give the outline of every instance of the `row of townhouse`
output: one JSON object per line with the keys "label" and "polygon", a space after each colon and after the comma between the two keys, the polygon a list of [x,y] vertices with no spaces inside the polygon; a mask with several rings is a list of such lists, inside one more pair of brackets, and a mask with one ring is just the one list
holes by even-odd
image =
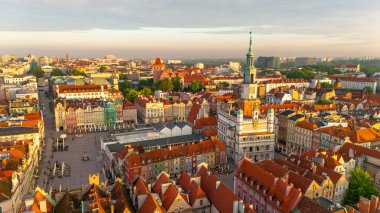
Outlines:
{"label": "row of townhouse", "polygon": [[108,100],[99,99],[71,100],[65,100],[57,99],[55,105],[54,113],[55,115],[55,123],[56,131],[64,130],[69,133],[80,132],[88,132],[103,131],[111,129],[125,129],[136,123],[137,123],[137,109],[132,103],[127,100],[120,99]]}
{"label": "row of townhouse", "polygon": [[346,143],[340,147],[336,153],[344,158],[346,162],[350,162],[353,167],[359,167],[368,172],[370,176],[373,180],[378,191],[380,191],[380,151],[377,149],[370,148],[359,145],[352,143]]}
{"label": "row of townhouse", "polygon": [[212,168],[218,165],[223,165],[227,163],[226,150],[225,145],[219,140],[212,136],[210,139],[204,140],[198,143],[181,146],[170,147],[167,149],[159,149],[141,153],[132,154],[125,158],[123,163],[117,163],[117,165],[122,165],[123,168],[120,168],[120,171],[124,171],[125,175],[126,183],[132,183],[137,177],[142,177],[151,183],[157,175],[164,171],[173,177],[178,175],[184,171],[191,173],[195,173],[197,165],[201,163],[206,163]]}
{"label": "row of townhouse", "polygon": [[[314,110],[306,105],[302,107],[309,110],[305,112],[293,110],[287,110],[279,113],[277,117],[276,130],[277,134],[277,147],[287,154],[294,153],[300,154],[312,148],[315,149],[322,147],[328,149],[335,149],[348,141],[359,144],[363,146],[372,147],[376,146],[380,144],[380,133],[374,129],[363,126],[362,128],[354,128],[353,117],[341,116],[334,113],[315,113],[321,110]],[[337,107],[334,103],[333,108]]]}
{"label": "row of townhouse", "polygon": [[[170,122],[175,121],[179,122],[183,121],[187,121],[190,117],[195,121],[196,116],[201,117],[208,117],[210,110],[210,106],[207,100],[203,99],[195,100],[189,100],[185,101],[179,100],[171,102],[163,99],[158,99],[152,96],[146,97],[142,96],[138,96],[135,100],[135,105],[137,109],[137,114],[139,119],[140,119],[145,123],[149,123]],[[194,119],[192,116],[195,114]]]}
{"label": "row of townhouse", "polygon": [[35,175],[39,163],[41,152],[40,147],[43,145],[44,131],[43,117],[38,113],[34,113],[32,114],[25,114],[23,119],[19,122],[13,121],[11,127],[10,124],[4,125],[0,128],[0,141],[1,147],[0,152],[1,166],[2,170],[0,173],[0,184],[2,187],[2,195],[0,199],[0,209],[3,212],[20,212],[27,195],[35,188]]}
{"label": "row of townhouse", "polygon": [[115,88],[109,85],[103,85],[89,84],[87,85],[56,85],[56,94],[54,94],[55,97],[61,99],[71,100],[86,99],[119,99],[123,97],[121,92],[119,91]]}
{"label": "row of townhouse", "polygon": [[238,168],[235,173],[234,184],[235,193],[247,203],[254,206],[255,212],[266,212],[270,213],[281,212],[291,212],[295,210],[300,203],[303,196],[314,200],[322,197],[338,203],[342,202],[348,185],[347,179],[339,173],[321,166],[305,159],[295,157],[285,159],[277,159],[273,161],[267,160],[255,163],[246,158],[241,161]]}
{"label": "row of townhouse", "polygon": [[186,172],[182,172],[177,179],[170,179],[170,175],[164,172],[160,173],[157,177],[158,180],[148,185],[143,177],[138,177],[132,184],[130,194],[136,212],[143,213],[153,212],[158,213],[171,212],[216,213],[251,213],[256,212],[248,204],[244,202],[230,189],[215,176],[207,170],[207,165],[202,164],[197,167],[197,173],[193,176]]}

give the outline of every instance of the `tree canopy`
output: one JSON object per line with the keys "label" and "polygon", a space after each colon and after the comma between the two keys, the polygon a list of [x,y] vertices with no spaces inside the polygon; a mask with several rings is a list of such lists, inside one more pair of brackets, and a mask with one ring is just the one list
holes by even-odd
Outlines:
{"label": "tree canopy", "polygon": [[360,196],[366,197],[366,198],[370,199],[371,195],[378,195],[378,193],[374,184],[368,172],[356,167],[354,170],[350,171],[351,177],[350,175],[348,191],[347,189],[346,194],[344,201],[347,204],[353,205],[357,203],[358,203]]}
{"label": "tree canopy", "polygon": [[171,79],[166,78],[162,80],[160,80],[158,81],[153,84],[153,88],[156,90],[169,91],[173,91],[173,89],[174,87]]}
{"label": "tree canopy", "polygon": [[102,65],[101,67],[100,65],[99,71],[102,72],[107,70],[109,68],[106,66]]}
{"label": "tree canopy", "polygon": [[64,75],[63,71],[57,68],[54,68],[51,73],[51,76],[63,76]]}
{"label": "tree canopy", "polygon": [[295,69],[294,70],[286,71],[282,73],[285,74],[287,78],[304,79],[311,79],[315,78],[316,74],[316,73],[309,70]]}
{"label": "tree canopy", "polygon": [[198,81],[195,81],[191,83],[188,87],[188,91],[193,92],[191,93],[195,93],[202,90],[203,88],[204,90],[204,86]]}
{"label": "tree canopy", "polygon": [[373,93],[373,87],[367,86],[363,89],[366,90],[367,90],[368,93]]}
{"label": "tree canopy", "polygon": [[319,100],[314,103],[320,105],[325,105],[332,104],[332,102],[333,101],[329,100],[321,99],[323,100]]}
{"label": "tree canopy", "polygon": [[72,71],[72,75],[76,76],[83,75],[81,76],[86,76],[85,72],[80,71],[80,70],[75,69],[73,70]]}
{"label": "tree canopy", "polygon": [[177,92],[182,90],[183,85],[181,79],[179,77],[175,77],[171,79],[173,86],[173,91]]}
{"label": "tree canopy", "polygon": [[40,66],[36,66],[34,67],[33,67],[31,71],[33,75],[37,78],[43,78],[44,76],[44,72]]}
{"label": "tree canopy", "polygon": [[224,82],[219,82],[217,85],[218,88],[221,89],[225,89],[229,87],[231,85],[227,82],[223,81]]}
{"label": "tree canopy", "polygon": [[322,88],[334,88],[334,85],[331,84],[327,82],[322,82],[321,85]]}

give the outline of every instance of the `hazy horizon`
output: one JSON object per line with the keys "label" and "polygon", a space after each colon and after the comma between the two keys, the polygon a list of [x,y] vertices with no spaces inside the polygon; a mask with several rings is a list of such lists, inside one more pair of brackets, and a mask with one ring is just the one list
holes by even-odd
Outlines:
{"label": "hazy horizon", "polygon": [[349,57],[380,56],[380,1],[364,0],[360,2],[353,0],[311,1],[283,0],[258,0],[254,1],[246,0],[235,1],[221,0],[197,0],[193,1],[147,0],[126,0],[122,2],[114,0],[5,0],[2,5],[4,7],[0,16],[4,20],[0,24],[0,54],[14,54],[20,56],[31,54],[40,56],[44,55],[64,57],[67,53],[73,57],[99,57],[110,54],[122,57],[137,58],[181,58],[185,59],[206,58],[243,58],[248,48],[249,31],[253,32],[254,51],[256,56],[307,57]]}

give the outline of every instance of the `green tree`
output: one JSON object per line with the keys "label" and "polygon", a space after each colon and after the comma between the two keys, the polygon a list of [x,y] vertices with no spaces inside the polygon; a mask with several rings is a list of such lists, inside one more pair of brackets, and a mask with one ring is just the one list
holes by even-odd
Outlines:
{"label": "green tree", "polygon": [[106,71],[108,68],[107,66],[102,65],[101,67],[100,65],[99,71],[102,72]]}
{"label": "green tree", "polygon": [[332,104],[332,102],[333,101],[329,100],[321,99],[323,100],[319,100],[314,103],[320,105],[325,105]]}
{"label": "green tree", "polygon": [[229,87],[229,83],[224,81],[223,82],[219,82],[217,85],[218,88],[223,89],[228,88]]}
{"label": "green tree", "polygon": [[372,94],[373,92],[373,87],[367,86],[363,89],[366,90],[367,90],[367,92]]}
{"label": "green tree", "polygon": [[139,95],[140,94],[144,96],[148,96],[153,94],[152,90],[149,88],[146,87],[144,88],[143,89],[139,91]]}
{"label": "green tree", "polygon": [[353,205],[357,203],[358,203],[360,196],[366,197],[366,198],[370,199],[371,195],[375,195],[378,196],[378,193],[372,179],[371,178],[367,171],[365,171],[357,167],[354,170],[350,171],[351,176],[350,177],[349,181],[349,185],[344,201],[347,204]]}
{"label": "green tree", "polygon": [[37,66],[35,67],[33,67],[32,72],[33,75],[37,78],[43,78],[44,76],[44,72],[41,67]]}
{"label": "green tree", "polygon": [[75,69],[73,70],[72,71],[72,75],[76,76],[83,75],[81,76],[86,76],[85,72],[80,71],[80,70]]}
{"label": "green tree", "polygon": [[331,84],[327,82],[322,82],[321,85],[322,88],[333,88],[335,87]]}
{"label": "green tree", "polygon": [[315,78],[316,74],[316,73],[307,69],[293,69],[295,70],[286,71],[282,73],[285,74],[287,78],[304,79],[311,79]]}
{"label": "green tree", "polygon": [[171,79],[172,81],[173,87],[173,91],[177,91],[175,92],[181,91],[183,86],[182,83],[181,79],[179,77],[176,77]]}
{"label": "green tree", "polygon": [[153,84],[153,79],[151,78],[149,79],[147,79],[139,80],[139,86],[143,87],[144,86],[152,86]]}
{"label": "green tree", "polygon": [[132,102],[134,102],[135,98],[139,95],[140,95],[140,93],[134,89],[127,89],[126,91],[125,98]]}
{"label": "green tree", "polygon": [[172,82],[171,79],[165,78],[165,79],[158,81],[153,84],[153,88],[156,89],[164,91],[172,91],[174,87]]}
{"label": "green tree", "polygon": [[51,73],[51,76],[63,76],[64,75],[63,71],[57,68],[54,68]]}
{"label": "green tree", "polygon": [[131,83],[125,80],[123,81],[119,81],[119,89],[124,95],[128,92],[126,91],[131,88],[130,84]]}
{"label": "green tree", "polygon": [[195,81],[193,82],[188,86],[188,90],[193,93],[195,93],[202,90],[203,88],[204,90],[204,87],[199,81]]}

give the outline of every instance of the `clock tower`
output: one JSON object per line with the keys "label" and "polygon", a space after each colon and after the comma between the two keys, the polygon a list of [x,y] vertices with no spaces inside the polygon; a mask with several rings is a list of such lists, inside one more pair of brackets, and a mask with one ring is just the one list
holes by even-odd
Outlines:
{"label": "clock tower", "polygon": [[260,104],[260,100],[257,99],[257,90],[256,73],[256,69],[254,65],[254,55],[252,45],[252,35],[250,31],[250,40],[248,52],[246,56],[246,62],[243,72],[244,70],[244,81],[242,85],[241,94],[241,98],[240,105],[243,110],[243,114],[246,116],[252,116],[253,114],[253,110],[258,108]]}

